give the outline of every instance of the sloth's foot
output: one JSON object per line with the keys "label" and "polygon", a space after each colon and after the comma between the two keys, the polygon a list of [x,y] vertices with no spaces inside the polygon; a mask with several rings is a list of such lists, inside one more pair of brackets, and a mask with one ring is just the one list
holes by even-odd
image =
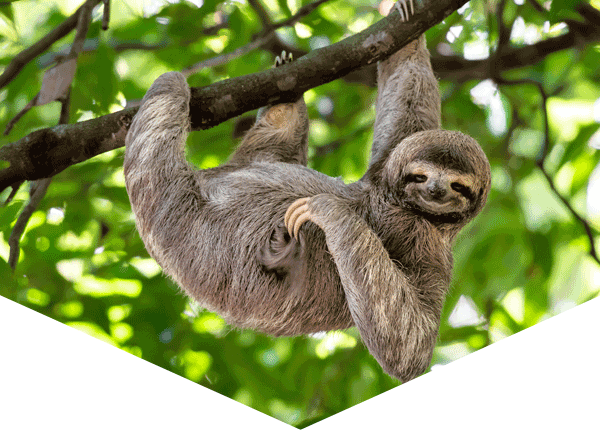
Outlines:
{"label": "sloth's foot", "polygon": [[[414,14],[414,5],[413,0],[398,0],[395,4],[395,6],[399,13],[403,22],[404,22],[408,21],[409,17]],[[409,10],[409,5],[410,7],[410,13]]]}
{"label": "sloth's foot", "polygon": [[283,50],[281,54],[281,55],[276,57],[274,66],[275,68],[293,61],[293,58],[292,53],[286,54],[286,50]]}

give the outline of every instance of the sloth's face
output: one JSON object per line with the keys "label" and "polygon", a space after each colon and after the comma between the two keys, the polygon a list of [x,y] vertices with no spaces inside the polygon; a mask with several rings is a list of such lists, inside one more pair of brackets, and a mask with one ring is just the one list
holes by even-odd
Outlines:
{"label": "sloth's face", "polygon": [[441,216],[450,215],[452,219],[462,218],[459,214],[466,214],[475,200],[476,192],[473,188],[476,180],[472,174],[461,173],[451,169],[444,169],[429,162],[410,162],[403,171],[402,183],[405,191],[405,204],[409,207],[423,213],[425,215]]}

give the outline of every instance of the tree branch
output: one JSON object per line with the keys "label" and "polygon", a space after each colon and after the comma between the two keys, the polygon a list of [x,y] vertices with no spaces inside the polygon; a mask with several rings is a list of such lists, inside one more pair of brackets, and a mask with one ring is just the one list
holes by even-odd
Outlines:
{"label": "tree branch", "polygon": [[[18,262],[20,251],[20,240],[22,236],[30,218],[45,195],[53,177],[48,177],[32,182],[30,190],[30,199],[28,203],[20,214],[13,228],[8,241],[10,248],[8,264],[14,271]],[[88,1],[81,7],[78,19],[76,35],[71,47],[68,59],[76,59],[82,49],[90,24],[93,7],[93,2]],[[59,99],[61,103],[61,110],[58,124],[66,124],[69,122],[70,104],[70,98],[72,82],[70,81],[65,93]],[[37,95],[34,99],[38,99]]]}
{"label": "tree branch", "polygon": [[45,178],[33,183],[30,192],[30,200],[20,214],[13,228],[8,241],[10,248],[8,264],[14,272],[19,257],[20,251],[19,241],[31,216],[38,206],[40,202],[45,195],[48,187],[51,181],[51,178]]}
{"label": "tree branch", "polygon": [[280,22],[273,24],[272,28],[275,29],[292,25],[298,21],[305,16],[308,15],[322,4],[331,0],[317,0],[313,2],[303,6],[291,17]]}
{"label": "tree branch", "polygon": [[271,25],[271,21],[269,15],[267,11],[261,3],[257,0],[248,0],[248,4],[252,7],[258,16],[264,29],[268,31],[268,30]]}
{"label": "tree branch", "polygon": [[527,84],[536,86],[541,96],[541,105],[544,118],[544,136],[540,153],[536,161],[536,166],[539,168],[555,196],[562,202],[567,209],[585,230],[590,245],[589,254],[600,266],[600,259],[596,250],[594,232],[589,221],[584,218],[578,213],[567,199],[557,189],[551,176],[544,165],[546,159],[549,152],[550,137],[549,134],[549,124],[547,102],[549,97],[542,84],[534,80],[529,79],[515,80],[510,81],[496,76],[496,83],[507,85],[520,85]]}
{"label": "tree branch", "polygon": [[102,27],[103,31],[107,31],[109,27],[110,13],[110,0],[102,0],[104,8],[103,9],[103,14]]}
{"label": "tree branch", "polygon": [[10,163],[9,167],[0,170],[0,191],[14,183],[25,180],[34,180],[55,175],[70,166],[84,161],[100,154],[123,146],[125,137],[132,119],[137,109],[131,108],[94,119],[73,124],[56,126],[35,131],[14,143],[3,146],[0,150],[0,159]]}
{"label": "tree branch", "polygon": [[[583,5],[580,12],[589,21],[571,28],[568,34],[562,35],[527,46],[517,48],[504,45],[501,52],[493,58],[494,63],[490,64],[493,59],[476,60],[467,60],[460,56],[443,56],[432,54],[432,65],[436,75],[441,79],[454,81],[459,83],[471,80],[482,80],[492,78],[491,70],[499,69],[506,71],[539,63],[541,59],[555,52],[575,48],[579,48],[600,41],[600,25],[595,24],[596,18],[589,5]],[[260,37],[260,38],[230,53],[203,61],[185,70],[197,70],[202,67],[213,67],[247,52],[249,47],[255,48],[260,47],[267,49],[277,56],[282,50],[293,53],[294,58],[301,58],[306,52],[285,44],[280,40],[276,40]],[[108,44],[117,52],[122,52],[128,50],[141,50],[150,51],[163,49],[168,47],[168,40],[163,40],[153,44],[149,44],[141,42],[119,42],[109,41]],[[376,81],[376,65],[369,65],[351,72],[351,76],[344,77],[351,82],[360,82],[373,87]],[[318,0],[302,7],[294,16],[272,25],[272,29],[277,29],[294,23],[328,0]],[[59,53],[40,60],[40,65],[44,67],[65,56],[67,53]],[[98,40],[88,39],[83,52],[89,52],[97,49]],[[216,29],[225,27],[224,23],[201,31],[204,34],[214,34]]]}
{"label": "tree branch", "polygon": [[260,37],[247,44],[240,47],[231,52],[226,53],[215,57],[210,58],[183,69],[182,72],[186,77],[188,77],[202,69],[215,67],[229,62],[236,58],[240,57],[265,45],[269,42],[271,38],[275,37],[274,33],[271,32],[263,37]]}
{"label": "tree branch", "polygon": [[463,82],[469,80],[481,80],[492,78],[491,71],[500,69],[504,71],[540,63],[540,59],[558,51],[574,48],[579,48],[594,42],[600,41],[600,26],[588,24],[571,30],[566,34],[525,47],[516,48],[504,47],[498,56],[494,58],[495,62],[492,66],[489,59],[481,60],[466,60],[461,56],[445,57],[436,56],[432,57],[432,65],[436,74],[442,79]]}
{"label": "tree branch", "polygon": [[77,26],[80,13],[84,7],[94,7],[102,0],[87,0],[77,11],[58,26],[33,45],[19,53],[8,65],[0,77],[0,88],[2,88],[18,75],[18,74],[28,63],[47,49],[55,42],[68,34]]}
{"label": "tree branch", "polygon": [[182,73],[187,77],[204,68],[209,68],[228,63],[234,59],[242,56],[257,49],[269,46],[270,51],[277,55],[282,51],[291,52],[297,59],[307,53],[286,45],[280,40],[275,31],[280,28],[292,25],[303,17],[307,15],[321,5],[330,0],[319,0],[304,6],[298,10],[296,14],[285,20],[272,25],[266,11],[257,0],[251,0],[249,3],[256,11],[263,23],[263,29],[251,42],[232,51],[197,63],[184,69]]}
{"label": "tree branch", "polygon": [[[271,103],[288,101],[296,98],[311,88],[333,81],[356,69],[386,58],[417,37],[427,29],[438,23],[464,4],[468,0],[423,0],[410,23],[401,23],[398,13],[392,13],[364,31],[330,46],[316,50],[286,66],[223,81],[201,88],[192,88],[191,112],[192,128],[196,130],[209,128],[243,113]],[[24,180],[33,180],[55,175],[69,166],[81,162],[101,153],[123,146],[127,131],[137,108],[128,108],[116,113],[70,125],[61,125],[36,131],[13,143],[0,148],[0,159],[10,162],[9,167],[0,170],[0,191],[14,183]]]}
{"label": "tree branch", "polygon": [[271,103],[293,100],[310,89],[342,77],[351,71],[386,58],[417,37],[430,27],[438,23],[465,3],[465,0],[429,0],[423,2],[410,23],[401,23],[399,15],[394,13],[374,24],[364,31],[332,45],[312,51],[306,55],[283,67],[269,69],[262,72],[222,81],[203,88],[192,88],[191,113],[192,129],[196,130],[209,128],[237,115]]}
{"label": "tree branch", "polygon": [[577,213],[569,201],[557,190],[552,178],[540,162],[538,166],[556,197],[557,196],[572,215],[579,223],[583,227],[588,238],[589,243],[590,245],[589,254],[600,266],[600,259],[596,251],[594,233],[588,220],[587,220]]}

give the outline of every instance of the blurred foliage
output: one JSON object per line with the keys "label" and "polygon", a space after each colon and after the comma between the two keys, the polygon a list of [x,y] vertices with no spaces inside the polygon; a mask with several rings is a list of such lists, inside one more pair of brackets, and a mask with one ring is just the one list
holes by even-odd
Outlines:
{"label": "blurred foliage", "polygon": [[[10,204],[0,208],[0,293],[24,305],[285,422],[303,427],[399,385],[384,373],[360,341],[356,330],[292,338],[271,338],[252,331],[229,328],[220,317],[202,310],[186,299],[148,256],[137,233],[124,185],[121,148],[70,168],[54,178],[44,199],[31,218],[21,241],[21,255],[14,277],[7,264],[11,228],[29,196],[25,185]],[[545,133],[540,93],[534,85],[495,86],[489,81],[468,80],[462,83],[441,81],[444,126],[474,135],[487,153],[493,170],[493,188],[486,210],[459,236],[455,248],[455,271],[451,291],[447,299],[433,366],[443,365],[596,296],[600,288],[600,267],[589,255],[590,242],[583,227],[556,196],[536,165]],[[247,2],[210,0],[175,3],[113,0],[109,31],[101,31],[102,8],[97,8],[88,36],[89,49],[80,56],[72,94],[71,122],[119,110],[127,100],[140,100],[152,81],[163,72],[181,69],[248,44],[261,29],[260,19]],[[541,56],[536,64],[505,73],[505,79],[536,79],[549,94],[549,152],[544,164],[558,190],[597,232],[600,221],[599,121],[600,110],[600,45],[592,45]],[[376,89],[339,80],[305,93],[311,119],[311,166],[330,175],[356,181],[365,170],[372,133]],[[282,41],[305,51],[336,42],[379,20],[376,0],[330,0],[293,26],[277,30]],[[0,72],[15,55],[54,28],[79,6],[80,1],[19,2],[0,7]],[[438,57],[441,44],[467,59],[492,51],[499,34],[494,2],[475,1],[428,32],[429,48]],[[510,46],[522,47],[569,31],[560,19],[577,17],[574,0],[554,0],[546,14],[531,7],[531,2],[505,1],[504,25],[512,26]],[[67,50],[74,37],[70,34],[29,65],[0,94],[0,125],[1,129],[38,92],[43,74],[55,54]],[[189,137],[188,158],[201,167],[211,167],[225,160],[232,150],[235,120]],[[203,69],[188,80],[193,87],[266,69],[273,63],[273,53],[258,49],[215,68]],[[58,102],[30,110],[1,144],[15,141],[34,130],[56,124],[61,109]],[[261,0],[274,23],[286,19],[309,0]],[[145,43],[155,49],[123,49],[124,43]],[[202,35],[202,29],[226,22],[214,35]]]}

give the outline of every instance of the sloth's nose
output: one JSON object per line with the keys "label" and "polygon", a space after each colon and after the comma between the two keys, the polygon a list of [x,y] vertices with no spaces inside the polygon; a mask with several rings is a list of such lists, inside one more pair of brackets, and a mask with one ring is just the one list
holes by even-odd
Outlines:
{"label": "sloth's nose", "polygon": [[427,189],[430,195],[435,198],[438,199],[443,197],[446,195],[447,191],[444,187],[441,187],[438,182],[433,182],[429,184],[428,183]]}

